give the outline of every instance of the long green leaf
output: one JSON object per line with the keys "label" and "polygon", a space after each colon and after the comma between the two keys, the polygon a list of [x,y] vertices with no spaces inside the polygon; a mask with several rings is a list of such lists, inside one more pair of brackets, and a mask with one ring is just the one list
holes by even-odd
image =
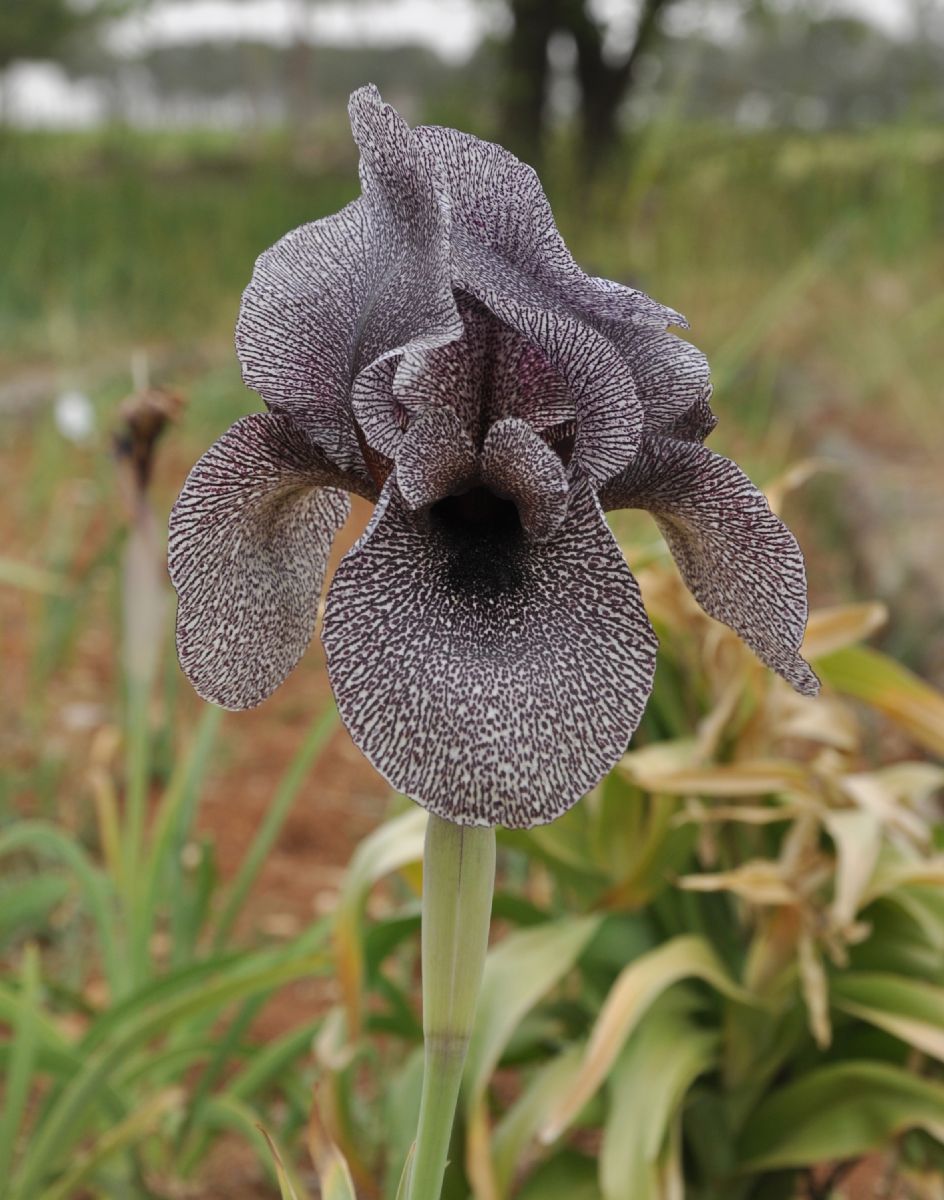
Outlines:
{"label": "long green leaf", "polygon": [[910,671],[879,651],[869,647],[853,646],[821,658],[816,663],[816,669],[825,682],[845,694],[861,700],[883,712],[928,750],[937,755],[944,755],[944,696]]}
{"label": "long green leaf", "polygon": [[921,1128],[944,1143],[944,1086],[883,1062],[855,1061],[826,1066],[769,1095],[746,1122],[737,1147],[742,1170],[755,1171],[805,1166],[848,1159],[887,1148],[895,1137],[909,1129]]}
{"label": "long green leaf", "polygon": [[522,1019],[573,967],[599,927],[602,918],[592,916],[562,919],[512,933],[487,955],[480,995],[463,1078],[462,1094],[467,1121],[466,1171],[478,1195],[492,1195],[495,1188],[488,1136],[488,1121],[484,1101],[487,1084],[509,1041]]}
{"label": "long green leaf", "polygon": [[427,817],[423,810],[411,809],[405,813],[385,822],[359,845],[346,873],[334,919],[334,948],[347,1021],[348,1036],[353,1039],[358,1036],[362,1020],[362,998],[364,969],[364,949],[361,925],[363,908],[371,888],[382,878],[422,860]]}
{"label": "long green leaf", "polygon": [[878,1027],[940,1061],[944,1061],[944,988],[920,981],[884,972],[847,972],[838,975],[831,984],[831,999],[837,1007]]}
{"label": "long green leaf", "polygon": [[192,745],[186,757],[176,771],[160,803],[149,840],[151,848],[144,860],[140,881],[130,881],[133,899],[132,950],[135,980],[146,979],[151,939],[158,906],[159,889],[163,881],[173,902],[177,902],[181,894],[180,881],[173,879],[170,867],[179,865],[181,844],[192,818],[193,799],[200,787],[222,716],[222,710],[208,704],[204,710]]}
{"label": "long green leaf", "polygon": [[13,1047],[9,1069],[5,1079],[3,1112],[0,1118],[0,1180],[9,1177],[17,1134],[26,1108],[35,1067],[39,1040],[38,1022],[40,987],[40,962],[38,949],[32,944],[25,949],[21,978],[20,1006],[13,1030]]}
{"label": "long green leaf", "polygon": [[593,1030],[582,1069],[573,1089],[551,1116],[542,1134],[546,1141],[554,1141],[577,1115],[605,1079],[630,1034],[655,1000],[673,984],[685,978],[700,978],[729,998],[752,1004],[753,997],[732,980],[708,943],[702,937],[686,935],[677,937],[640,957],[621,973],[607,997]]}
{"label": "long green leaf", "polygon": [[482,1093],[512,1035],[523,1017],[571,970],[599,927],[601,919],[597,917],[572,917],[517,931],[504,938],[488,956],[464,1073],[463,1091],[467,1104]]}
{"label": "long green leaf", "polygon": [[57,858],[70,868],[80,885],[84,900],[96,927],[102,952],[104,970],[113,995],[121,995],[125,989],[128,976],[127,964],[119,949],[112,889],[108,877],[96,867],[82,848],[55,826],[39,821],[21,821],[0,833],[0,857],[18,850],[28,849]]}
{"label": "long green leaf", "polygon": [[624,1047],[610,1074],[610,1100],[600,1154],[600,1184],[604,1200],[661,1200],[662,1161],[677,1110],[692,1082],[716,1061],[720,1042],[718,1033],[700,1028],[692,1017],[697,1006],[689,990],[676,988],[665,994],[658,1007],[647,1014]]}
{"label": "long green leaf", "polygon": [[585,1047],[579,1042],[555,1056],[534,1073],[525,1090],[495,1128],[491,1141],[495,1180],[498,1196],[508,1197],[517,1172],[526,1156],[531,1157],[535,1140],[548,1118],[552,1109],[572,1088],[582,1061]]}
{"label": "long green leaf", "polygon": [[293,758],[274,795],[263,820],[230,886],[226,902],[217,922],[213,944],[219,950],[226,942],[248,895],[269,852],[276,841],[309,769],[322,751],[339,721],[335,707],[332,702],[316,720]]}
{"label": "long green leaf", "polygon": [[159,1124],[168,1114],[181,1111],[185,1100],[183,1088],[172,1088],[144,1100],[130,1115],[103,1134],[56,1182],[41,1193],[39,1200],[72,1200],[95,1172],[116,1155],[133,1147],[152,1135]]}
{"label": "long green leaf", "polygon": [[30,1200],[44,1176],[69,1153],[93,1114],[102,1089],[118,1066],[130,1053],[181,1021],[199,1014],[216,1010],[228,1003],[311,974],[323,966],[325,960],[318,955],[232,975],[218,982],[203,982],[140,1016],[118,1031],[112,1040],[91,1055],[81,1070],[62,1092],[31,1143],[13,1183],[12,1196],[17,1200]]}

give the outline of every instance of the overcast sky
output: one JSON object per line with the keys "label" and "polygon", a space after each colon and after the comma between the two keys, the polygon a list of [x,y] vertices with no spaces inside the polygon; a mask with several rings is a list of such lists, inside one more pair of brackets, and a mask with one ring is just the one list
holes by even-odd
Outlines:
{"label": "overcast sky", "polygon": [[[301,0],[158,0],[143,13],[126,18],[111,36],[115,49],[129,54],[152,45],[212,38],[249,38],[280,43],[293,41],[301,27],[320,44],[389,44],[412,41],[426,44],[453,61],[467,56],[485,33],[501,31],[507,19],[501,0],[338,0],[310,5]],[[914,0],[819,0],[822,11],[855,14],[871,20],[891,32],[906,32],[910,25]],[[673,15],[673,22],[687,29],[707,28],[723,35],[726,24],[718,9],[702,0],[683,0]],[[636,6],[631,0],[594,0],[594,6],[611,26],[613,39],[620,40],[624,27],[631,27]]]}

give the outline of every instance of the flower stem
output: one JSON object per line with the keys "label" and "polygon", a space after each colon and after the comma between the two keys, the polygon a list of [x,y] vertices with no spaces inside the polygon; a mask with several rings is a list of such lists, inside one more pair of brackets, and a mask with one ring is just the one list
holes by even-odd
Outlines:
{"label": "flower stem", "polygon": [[495,830],[460,826],[430,815],[425,841],[422,916],[423,1016],[425,1063],[416,1145],[410,1173],[408,1200],[439,1200],[462,1074],[479,992],[487,946],[495,872]]}

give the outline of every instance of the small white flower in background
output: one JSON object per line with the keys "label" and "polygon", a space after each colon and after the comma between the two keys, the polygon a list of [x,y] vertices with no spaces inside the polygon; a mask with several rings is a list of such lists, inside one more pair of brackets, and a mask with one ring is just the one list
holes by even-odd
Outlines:
{"label": "small white flower in background", "polygon": [[95,412],[90,399],[82,392],[75,390],[68,390],[61,393],[56,399],[54,406],[54,416],[56,427],[62,436],[73,443],[81,443],[87,441],[95,431]]}

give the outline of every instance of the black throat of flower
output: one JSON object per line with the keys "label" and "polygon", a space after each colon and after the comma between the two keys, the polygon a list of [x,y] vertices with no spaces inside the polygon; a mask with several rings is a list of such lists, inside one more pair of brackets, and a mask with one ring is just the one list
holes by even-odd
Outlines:
{"label": "black throat of flower", "polygon": [[516,591],[523,585],[525,575],[526,541],[517,507],[513,502],[480,485],[460,494],[445,497],[431,506],[428,516],[432,533],[443,548],[450,589],[467,597],[485,600]]}

